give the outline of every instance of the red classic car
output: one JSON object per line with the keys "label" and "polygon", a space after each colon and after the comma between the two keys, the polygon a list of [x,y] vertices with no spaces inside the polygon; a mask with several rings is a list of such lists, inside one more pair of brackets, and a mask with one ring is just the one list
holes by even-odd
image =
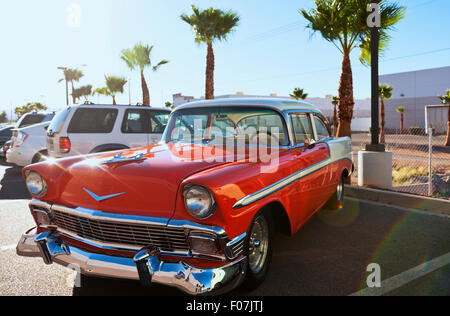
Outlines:
{"label": "red classic car", "polygon": [[29,206],[37,226],[24,233],[17,247],[17,254],[24,256],[41,256],[46,264],[56,263],[77,268],[85,275],[139,280],[146,286],[156,283],[176,287],[189,294],[218,294],[226,292],[242,284],[250,289],[258,286],[265,279],[271,260],[273,235],[277,232],[293,235],[321,208],[328,202],[328,207],[338,209],[342,207],[344,191],[343,181],[353,170],[350,138],[332,138],[326,119],[317,107],[306,103],[280,99],[234,99],[197,102],[178,107],[172,114],[160,144],[148,147],[47,161],[24,168],[23,172],[27,186],[33,197]]}

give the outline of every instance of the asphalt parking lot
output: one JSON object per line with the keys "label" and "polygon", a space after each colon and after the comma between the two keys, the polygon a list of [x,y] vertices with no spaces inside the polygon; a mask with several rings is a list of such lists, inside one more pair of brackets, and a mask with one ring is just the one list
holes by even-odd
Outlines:
{"label": "asphalt parking lot", "polygon": [[[402,280],[399,287],[380,294],[389,295],[450,295],[450,265],[440,259],[447,258],[450,251],[450,217],[391,207],[352,199],[347,199],[345,209],[337,213],[322,209],[299,233],[292,237],[277,236],[274,256],[268,278],[262,286],[250,294],[236,289],[231,295],[249,295],[254,296],[277,295],[350,295],[366,287],[367,266],[372,263],[378,264],[381,269],[382,288],[393,284],[392,280]],[[177,290],[161,286],[144,289],[137,282],[101,279],[83,278],[80,288],[74,286],[75,273],[57,265],[46,266],[40,258],[24,258],[16,256],[15,246],[22,232],[34,225],[27,209],[27,201],[29,197],[21,177],[21,171],[0,161],[0,295],[156,295],[181,295]],[[415,274],[405,273],[414,268]],[[434,264],[437,260],[441,263],[438,267]]]}

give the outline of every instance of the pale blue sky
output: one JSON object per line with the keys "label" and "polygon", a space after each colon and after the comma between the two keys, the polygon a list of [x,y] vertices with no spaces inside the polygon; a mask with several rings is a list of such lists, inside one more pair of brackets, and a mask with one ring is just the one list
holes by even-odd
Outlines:
{"label": "pale blue sky", "polygon": [[[302,87],[312,96],[321,97],[337,93],[342,57],[335,47],[317,35],[311,38],[309,31],[305,29],[306,21],[298,14],[298,8],[312,8],[314,0],[286,0],[280,1],[258,0],[164,0],[22,0],[3,2],[0,14],[0,28],[3,48],[0,52],[0,110],[7,110],[30,101],[42,101],[54,110],[65,106],[65,91],[63,83],[56,83],[62,75],[57,66],[80,67],[85,74],[79,85],[91,84],[95,87],[104,86],[104,74],[123,76],[131,79],[132,103],[141,102],[141,90],[138,72],[130,72],[120,57],[122,49],[129,48],[139,41],[155,45],[152,58],[156,62],[166,58],[171,62],[156,73],[147,70],[146,75],[150,90],[153,106],[160,106],[177,92],[198,97],[204,95],[204,80],[206,47],[195,44],[191,28],[179,19],[179,15],[184,12],[191,13],[190,4],[194,3],[202,8],[212,6],[237,12],[241,18],[240,25],[226,42],[216,44],[216,95],[233,93],[240,91],[250,94],[267,95],[271,93],[286,95],[296,87]],[[408,6],[407,16],[397,27],[389,50],[380,66],[380,74],[408,71],[450,65],[450,18],[450,0],[402,0],[398,2]],[[358,60],[359,52],[355,51],[352,56],[356,98],[367,98],[370,94],[370,72],[368,68],[361,66]],[[68,7],[71,3],[79,4],[81,11],[81,23],[79,28],[72,28],[67,25]],[[128,90],[117,98],[119,103],[128,103]],[[443,50],[436,53],[396,59],[400,57],[414,55],[435,50]],[[100,98],[100,102],[111,102],[109,98]]]}

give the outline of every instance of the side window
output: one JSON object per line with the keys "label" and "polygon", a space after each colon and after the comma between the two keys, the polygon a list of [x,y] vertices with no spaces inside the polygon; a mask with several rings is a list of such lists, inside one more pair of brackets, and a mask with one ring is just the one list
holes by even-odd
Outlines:
{"label": "side window", "polygon": [[170,115],[169,113],[150,113],[150,129],[149,133],[158,134],[162,134],[167,126]]}
{"label": "side window", "polygon": [[292,114],[291,117],[292,125],[295,137],[295,144],[297,145],[305,143],[305,141],[310,139],[314,136],[313,135],[312,129],[309,116],[306,114]]}
{"label": "side window", "polygon": [[147,129],[148,117],[148,111],[144,110],[126,110],[125,113],[122,125],[122,133],[139,133],[141,134],[146,133]]}
{"label": "side window", "polygon": [[78,108],[72,118],[68,128],[68,133],[92,133],[103,134],[109,133],[113,130],[116,119],[118,114],[118,110],[109,108],[105,109],[99,108]]}
{"label": "side window", "polygon": [[320,140],[325,139],[330,137],[330,134],[328,129],[326,125],[322,119],[315,115],[314,114],[313,118],[317,134],[318,139],[316,140]]}

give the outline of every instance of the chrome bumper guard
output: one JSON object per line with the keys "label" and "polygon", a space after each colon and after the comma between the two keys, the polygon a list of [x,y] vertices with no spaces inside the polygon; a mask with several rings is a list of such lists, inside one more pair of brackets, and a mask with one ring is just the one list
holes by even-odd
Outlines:
{"label": "chrome bumper guard", "polygon": [[227,265],[222,267],[207,269],[199,269],[181,261],[177,263],[165,262],[160,259],[159,249],[155,247],[146,248],[137,253],[133,259],[129,258],[94,253],[66,244],[58,238],[58,235],[47,232],[40,234],[30,234],[30,231],[22,235],[16,249],[18,255],[29,257],[42,257],[45,264],[57,263],[75,269],[79,269],[83,274],[104,277],[140,280],[144,286],[149,286],[154,283],[175,287],[191,295],[212,294],[216,295],[228,292],[237,287],[244,280],[247,261],[247,257],[242,257]]}

